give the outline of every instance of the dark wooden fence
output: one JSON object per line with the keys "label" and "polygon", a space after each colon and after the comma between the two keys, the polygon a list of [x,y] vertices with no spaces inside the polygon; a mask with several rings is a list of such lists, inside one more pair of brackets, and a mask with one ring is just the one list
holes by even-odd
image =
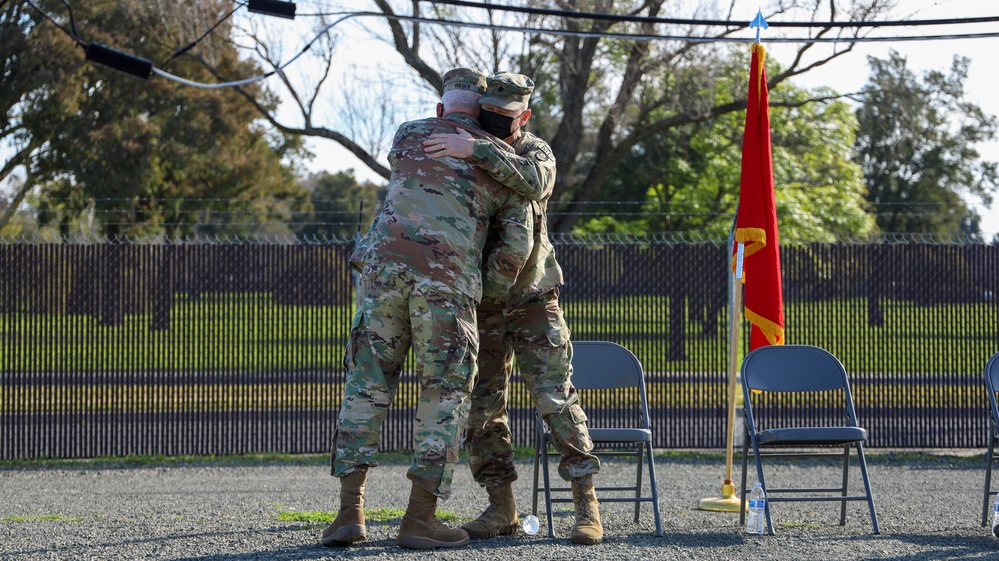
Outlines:
{"label": "dark wooden fence", "polygon": [[[239,243],[0,243],[0,438],[2,458],[64,458],[150,454],[316,453],[328,451],[345,375],[341,360],[354,297],[351,271],[345,262],[351,243]],[[860,417],[869,431],[871,448],[984,448],[988,408],[981,373],[987,358],[999,350],[999,245],[930,243],[913,239],[898,243],[785,245],[782,249],[787,342],[819,345],[838,355],[850,373]],[[649,238],[629,239],[564,237],[555,242],[567,281],[560,297],[575,340],[610,340],[631,348],[646,366],[657,448],[724,448],[729,363],[727,249],[724,244]],[[398,404],[391,409],[382,433],[384,449],[410,449],[412,409]],[[529,398],[515,377],[511,400],[512,427],[518,445],[530,444],[533,427]],[[596,422],[614,411],[589,402],[586,413]],[[407,372],[399,401],[416,391]]]}

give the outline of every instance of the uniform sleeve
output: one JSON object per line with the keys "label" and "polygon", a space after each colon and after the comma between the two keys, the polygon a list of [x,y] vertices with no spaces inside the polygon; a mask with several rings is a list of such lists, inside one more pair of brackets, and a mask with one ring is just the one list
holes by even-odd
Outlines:
{"label": "uniform sleeve", "polygon": [[492,141],[477,139],[473,154],[469,161],[487,172],[500,183],[521,195],[535,201],[549,197],[552,193],[556,175],[555,159],[548,144],[539,140],[530,144],[521,156],[499,148]]}
{"label": "uniform sleeve", "polygon": [[505,301],[508,293],[513,286],[533,251],[534,237],[534,222],[538,217],[539,204],[519,197],[511,197],[511,202],[499,210],[492,220],[498,231],[495,244],[484,262],[483,281],[483,301],[496,302]]}

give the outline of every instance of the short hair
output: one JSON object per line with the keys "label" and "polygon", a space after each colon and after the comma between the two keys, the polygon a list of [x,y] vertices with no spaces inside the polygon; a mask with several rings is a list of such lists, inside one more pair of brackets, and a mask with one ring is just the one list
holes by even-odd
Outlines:
{"label": "short hair", "polygon": [[445,113],[459,111],[473,114],[477,114],[480,108],[479,104],[480,94],[476,92],[465,90],[455,89],[444,93],[441,99],[443,104]]}

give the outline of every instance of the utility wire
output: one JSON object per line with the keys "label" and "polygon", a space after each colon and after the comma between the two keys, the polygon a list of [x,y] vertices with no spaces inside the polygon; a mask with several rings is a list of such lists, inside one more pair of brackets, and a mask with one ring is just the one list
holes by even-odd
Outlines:
{"label": "utility wire", "polygon": [[62,0],[62,1],[66,8],[69,16],[71,29],[74,35],[78,36],[78,34],[75,23],[75,19],[72,8],[67,0]]}
{"label": "utility wire", "polygon": [[37,11],[44,17],[76,42],[78,47],[86,48],[86,44],[75,32],[75,23],[74,28],[72,32],[56,21],[53,17],[38,6],[31,0],[25,0],[25,2]]}
{"label": "utility wire", "polygon": [[220,88],[243,85],[255,82],[266,78],[274,74],[281,72],[303,54],[308,51],[315,42],[321,38],[324,33],[336,25],[345,20],[358,15],[378,15],[370,13],[350,13],[325,27],[297,53],[290,59],[276,68],[261,75],[245,79],[214,84],[197,82],[185,79],[168,73],[158,68],[152,68],[153,72],[164,77],[186,85],[208,89]]}
{"label": "utility wire", "polygon": [[243,2],[236,2],[236,6],[221,19],[213,25],[202,35],[184,47],[178,49],[166,60],[159,66],[164,67],[174,59],[190,50],[212,33],[217,27],[227,20],[240,8],[247,4]]}
{"label": "utility wire", "polygon": [[[642,23],[653,23],[704,26],[746,27],[746,21],[697,19],[667,18],[601,13],[502,5],[464,0],[419,0],[422,2],[480,9],[538,15],[549,15],[569,18],[602,21],[616,21]],[[777,22],[766,20],[770,27],[824,28],[852,28],[906,26],[913,27],[935,25],[946,25],[970,23],[988,23],[999,22],[999,16],[986,17],[919,20],[860,21],[798,22]]]}
{"label": "utility wire", "polygon": [[[322,14],[327,16],[340,15],[340,19],[326,26],[291,59],[273,70],[258,76],[241,80],[218,83],[206,83],[191,81],[165,72],[157,68],[153,68],[153,72],[186,85],[203,88],[219,88],[242,85],[261,80],[282,71],[301,55],[308,51],[311,47],[326,31],[346,20],[358,17],[376,17],[418,23],[524,33],[582,37],[593,37],[645,41],[667,40],[698,43],[743,43],[750,42],[751,38],[721,37],[700,37],[579,31],[488,24],[412,16],[386,14],[379,12],[339,12]],[[768,39],[768,43],[839,43],[920,41],[931,40],[992,38],[999,37],[999,31],[982,33],[921,36],[855,37],[850,39],[832,38],[776,38]]]}
{"label": "utility wire", "polygon": [[[673,41],[693,43],[747,43],[751,38],[723,37],[697,37],[674,35],[617,33],[567,30],[479,23],[445,19],[358,11],[354,12],[338,12],[308,15],[342,16],[321,30],[293,57],[272,70],[257,76],[219,83],[208,83],[191,81],[153,66],[152,72],[163,77],[189,86],[210,89],[239,86],[262,80],[281,72],[306,52],[330,29],[346,20],[359,17],[375,17],[407,22],[533,34],[643,41]],[[681,23],[693,25],[716,25],[745,27],[746,23],[727,20],[687,20],[581,12],[493,5],[465,0],[435,0],[440,4],[511,11],[529,11],[566,17],[601,19],[620,19],[656,23]],[[896,42],[992,38],[999,37],[999,31],[978,33],[907,36],[831,38],[817,37],[784,37],[767,39],[769,43],[794,43],[798,44],[833,43]],[[899,25],[911,26],[997,22],[999,17],[928,20],[873,22],[801,22],[767,23],[776,26],[815,27],[877,27]],[[30,0],[24,0],[82,47],[87,46],[75,32],[67,29]],[[198,39],[174,53],[164,64],[195,46],[245,3],[238,3],[238,7],[228,14]]]}

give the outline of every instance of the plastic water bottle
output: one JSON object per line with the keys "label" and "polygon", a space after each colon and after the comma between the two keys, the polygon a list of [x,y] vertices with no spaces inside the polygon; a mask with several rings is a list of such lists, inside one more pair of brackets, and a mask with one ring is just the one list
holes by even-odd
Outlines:
{"label": "plastic water bottle", "polygon": [[749,534],[764,534],[766,527],[765,510],[766,498],[765,492],[760,482],[756,482],[748,497],[748,514],[746,520],[746,532]]}
{"label": "plastic water bottle", "polygon": [[999,537],[999,494],[997,494],[993,506],[992,532],[995,536]]}
{"label": "plastic water bottle", "polygon": [[538,532],[539,528],[539,520],[536,516],[532,515],[528,515],[523,518],[521,523],[521,527],[525,534],[530,535],[534,535]]}

